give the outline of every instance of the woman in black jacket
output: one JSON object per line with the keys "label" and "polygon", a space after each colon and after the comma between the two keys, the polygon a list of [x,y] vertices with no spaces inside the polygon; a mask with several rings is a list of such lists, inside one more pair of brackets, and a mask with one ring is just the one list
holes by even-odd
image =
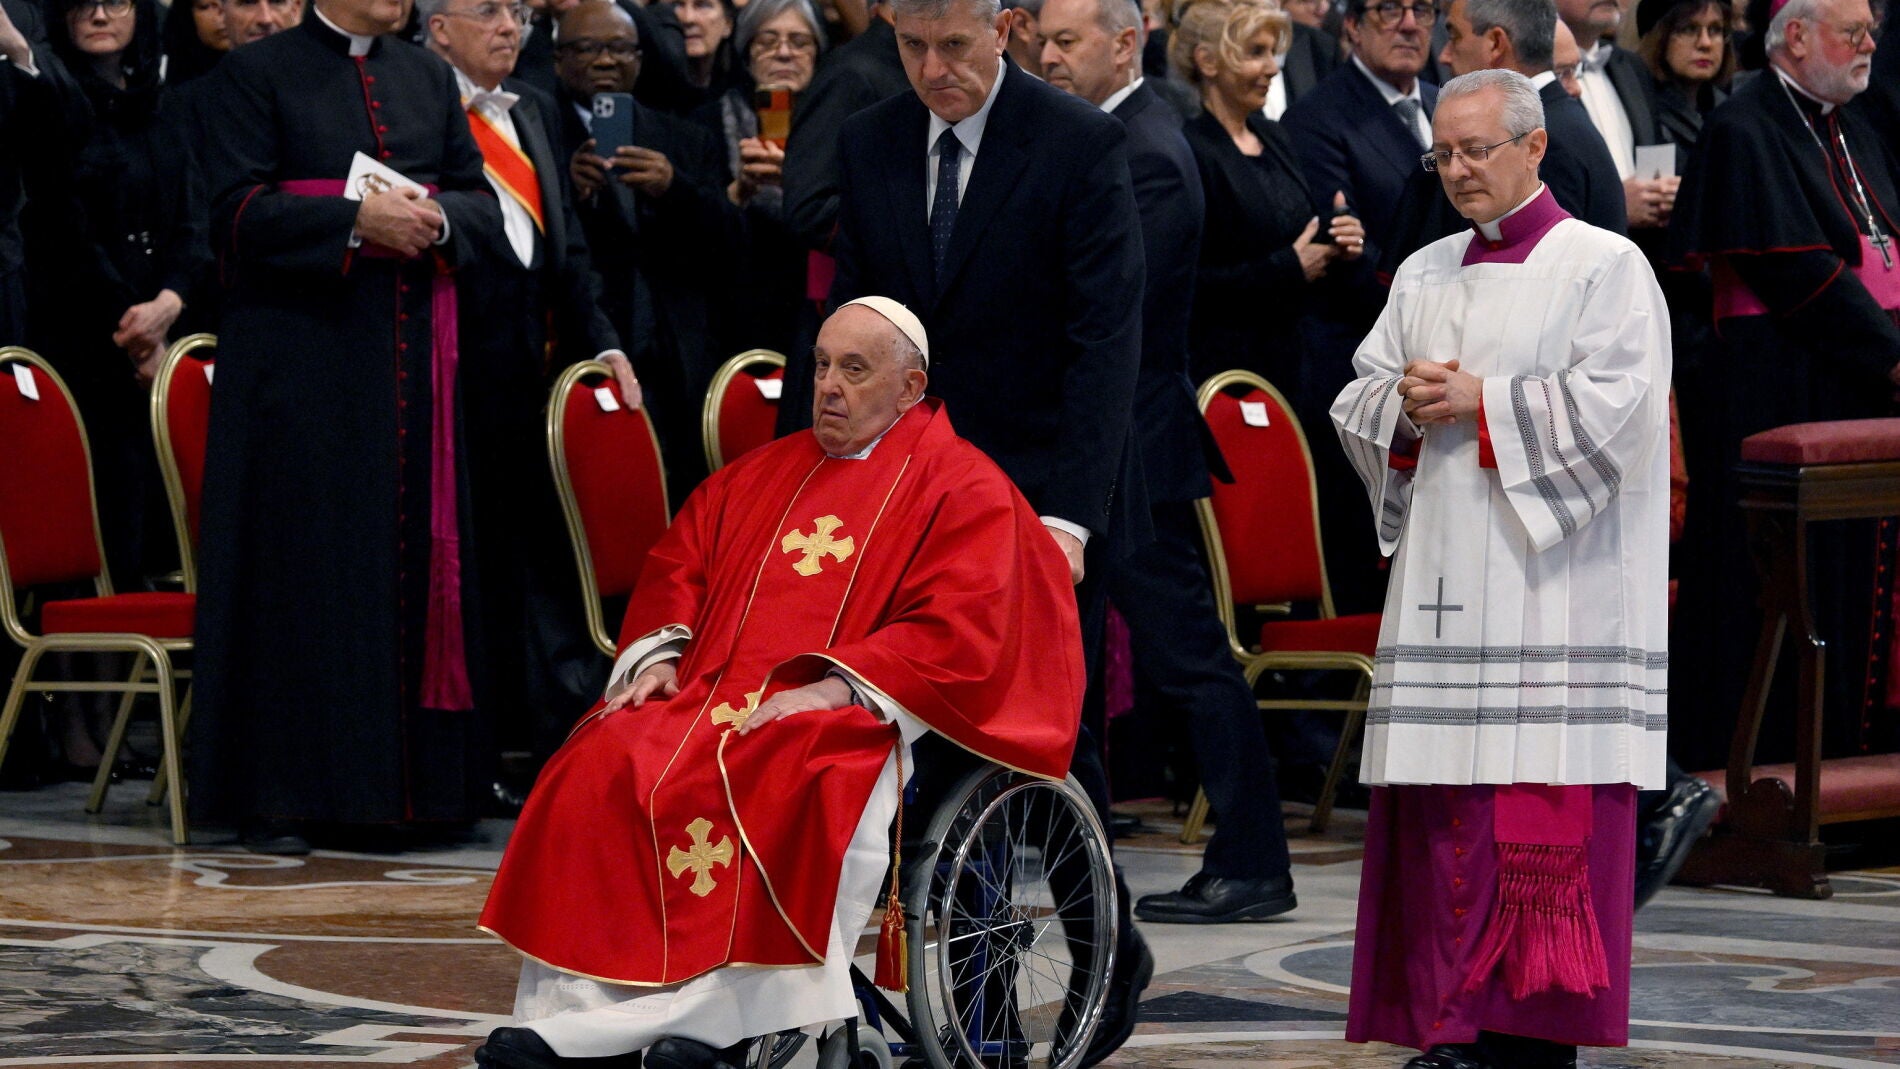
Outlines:
{"label": "woman in black jacket", "polygon": [[1642,0],[1637,10],[1637,23],[1641,36],[1640,51],[1655,82],[1659,124],[1664,137],[1677,148],[1677,174],[1682,173],[1707,115],[1725,101],[1736,60],[1729,42],[1734,10],[1729,0]]}
{"label": "woman in black jacket", "polygon": [[1197,381],[1231,367],[1260,373],[1290,397],[1298,396],[1302,347],[1298,327],[1309,285],[1338,260],[1356,260],[1363,251],[1363,229],[1356,218],[1340,214],[1324,224],[1311,213],[1313,200],[1301,175],[1288,134],[1261,111],[1277,67],[1273,58],[1280,36],[1291,31],[1286,14],[1257,0],[1202,0],[1188,8],[1170,41],[1170,60],[1183,79],[1200,91],[1203,111],[1183,129],[1198,164],[1206,196],[1206,219],[1190,329],[1190,368]]}

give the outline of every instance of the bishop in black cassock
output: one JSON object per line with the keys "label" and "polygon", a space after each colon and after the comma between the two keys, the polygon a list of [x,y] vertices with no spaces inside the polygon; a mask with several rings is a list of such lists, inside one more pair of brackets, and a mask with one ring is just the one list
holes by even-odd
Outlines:
{"label": "bishop in black cassock", "polygon": [[[354,825],[469,821],[488,782],[488,731],[475,721],[464,635],[473,635],[474,590],[462,580],[465,481],[459,478],[452,351],[453,321],[441,283],[474,257],[509,255],[499,212],[449,66],[411,44],[370,34],[396,20],[398,0],[321,0],[303,25],[231,53],[213,75],[225,108],[204,159],[215,237],[228,290],[214,394],[205,489],[191,802],[201,817],[232,819],[253,830],[282,821],[327,821]],[[409,258],[360,240],[357,203],[341,194],[358,152],[429,188],[444,220],[432,248]]]}
{"label": "bishop in black cassock", "polygon": [[[1678,388],[1690,483],[1673,648],[1674,704],[1691,726],[1678,738],[1701,741],[1700,767],[1719,767],[1747,675],[1755,591],[1732,469],[1745,436],[1790,422],[1890,416],[1900,350],[1900,192],[1877,134],[1854,109],[1840,106],[1866,85],[1866,62],[1874,44],[1812,17],[1782,19],[1780,3],[1757,3],[1750,19],[1757,26],[1791,23],[1789,38],[1804,41],[1807,58],[1797,61],[1786,46],[1770,53],[1770,66],[1710,116],[1683,180],[1671,229],[1676,255],[1689,266],[1710,265],[1715,285],[1714,317],[1720,345],[1708,371]],[[1891,624],[1871,615],[1877,602],[1891,615],[1892,537],[1875,538],[1870,525],[1827,524],[1812,530],[1809,553],[1819,632],[1827,640],[1828,751],[1891,747],[1891,719],[1861,713],[1885,707],[1887,640],[1869,642],[1874,631],[1891,637]],[[1779,760],[1793,739],[1790,725],[1771,726],[1763,732],[1764,759]],[[1849,0],[1828,16],[1843,26],[1871,22],[1865,0]]]}

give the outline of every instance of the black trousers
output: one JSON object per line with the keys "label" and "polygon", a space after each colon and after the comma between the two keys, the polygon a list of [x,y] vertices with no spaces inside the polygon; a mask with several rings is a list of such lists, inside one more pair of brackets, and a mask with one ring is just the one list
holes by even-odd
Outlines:
{"label": "black trousers", "polygon": [[1214,603],[1192,502],[1156,502],[1150,510],[1156,539],[1146,551],[1110,567],[1106,579],[1108,597],[1129,626],[1132,656],[1143,677],[1165,703],[1169,714],[1185,720],[1207,798],[1219,821],[1203,855],[1202,871],[1221,878],[1256,879],[1288,872],[1289,856],[1273,761],[1254,697],[1229,647]]}

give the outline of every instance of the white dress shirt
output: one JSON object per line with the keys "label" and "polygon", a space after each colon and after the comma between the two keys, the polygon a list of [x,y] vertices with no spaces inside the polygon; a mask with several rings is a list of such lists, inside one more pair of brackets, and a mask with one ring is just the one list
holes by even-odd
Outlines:
{"label": "white dress shirt", "polygon": [[1274,54],[1275,63],[1280,73],[1271,81],[1263,109],[1263,114],[1270,120],[1278,121],[1289,106],[1287,95],[1285,75],[1286,63],[1291,51],[1294,35],[1290,32],[1280,34],[1281,49]]}
{"label": "white dress shirt", "polygon": [[1128,84],[1103,101],[1100,107],[1105,112],[1111,113],[1143,84],[1145,79],[1138,72],[1136,77]]}
{"label": "white dress shirt", "polygon": [[1620,178],[1627,179],[1635,173],[1635,144],[1633,130],[1623,104],[1604,66],[1615,47],[1607,41],[1600,41],[1592,48],[1583,52],[1578,77],[1582,91],[1581,99],[1592,121],[1608,147],[1617,167]]}
{"label": "white dress shirt", "polygon": [[1424,104],[1418,80],[1415,77],[1410,92],[1402,92],[1372,72],[1355,53],[1351,58],[1351,62],[1376,89],[1389,107],[1396,105],[1399,101],[1409,99],[1418,103],[1419,107],[1415,124],[1424,145],[1430,145],[1432,141],[1430,118]]}
{"label": "white dress shirt", "polygon": [[[507,142],[519,149],[522,144],[511,113],[519,98],[516,94],[499,89],[490,90],[477,86],[461,69],[452,67],[464,107],[475,110],[493,126]],[[493,174],[486,174],[500,204],[505,234],[510,246],[524,267],[531,266],[534,258],[535,226],[532,216]]]}

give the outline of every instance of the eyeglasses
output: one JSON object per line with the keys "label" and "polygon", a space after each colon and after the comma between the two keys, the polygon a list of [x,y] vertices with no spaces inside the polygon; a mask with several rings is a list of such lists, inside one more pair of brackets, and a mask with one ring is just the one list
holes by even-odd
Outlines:
{"label": "eyeglasses", "polygon": [[1461,151],[1437,150],[1423,154],[1419,159],[1422,166],[1427,172],[1436,172],[1449,165],[1454,157],[1462,158],[1470,162],[1480,163],[1486,161],[1495,150],[1515,142],[1528,135],[1530,130],[1494,144],[1473,146]]}
{"label": "eyeglasses", "polygon": [[439,14],[453,17],[466,18],[479,23],[491,24],[501,21],[504,15],[519,25],[525,25],[530,17],[530,10],[526,4],[518,3],[502,3],[497,0],[486,0],[467,11],[443,11]]}
{"label": "eyeglasses", "polygon": [[1851,47],[1858,49],[1869,40],[1878,41],[1880,34],[1880,27],[1873,23],[1858,23],[1846,25],[1839,25],[1832,23],[1820,22],[1846,37]]}
{"label": "eyeglasses", "polygon": [[1579,74],[1579,65],[1575,64],[1553,67],[1553,74],[1562,82],[1568,82],[1574,80]]}
{"label": "eyeglasses", "polygon": [[1706,35],[1713,40],[1720,41],[1728,32],[1727,26],[1685,23],[1675,27],[1670,33],[1673,38],[1685,40],[1698,40]]}
{"label": "eyeglasses", "polygon": [[1436,4],[1427,2],[1400,3],[1395,0],[1383,0],[1378,3],[1368,3],[1362,10],[1363,15],[1382,27],[1391,28],[1401,23],[1406,12],[1410,12],[1421,27],[1433,25],[1437,14]]}
{"label": "eyeglasses", "polygon": [[624,40],[603,41],[591,39],[579,39],[560,43],[555,50],[563,54],[576,56],[586,60],[592,60],[604,52],[616,60],[624,61],[637,58],[643,54],[643,47],[636,42]]}
{"label": "eyeglasses", "polygon": [[782,35],[775,31],[767,31],[759,34],[752,40],[749,47],[751,52],[759,54],[769,54],[778,50],[781,45],[787,45],[793,53],[799,55],[812,54],[816,52],[817,44],[816,38],[810,34],[796,32]]}
{"label": "eyeglasses", "polygon": [[121,17],[131,12],[134,0],[82,0],[70,10],[82,16],[87,16],[96,9],[108,17]]}

